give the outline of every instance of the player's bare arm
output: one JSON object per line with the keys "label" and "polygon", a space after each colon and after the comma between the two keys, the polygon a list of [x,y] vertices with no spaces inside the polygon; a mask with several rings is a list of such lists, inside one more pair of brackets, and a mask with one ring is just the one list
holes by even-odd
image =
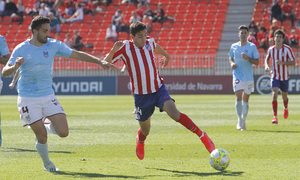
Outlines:
{"label": "player's bare arm", "polygon": [[253,59],[248,57],[245,53],[241,53],[243,59],[244,59],[248,61],[253,64],[258,65],[259,63],[259,59]]}
{"label": "player's bare arm", "polygon": [[160,54],[164,56],[164,58],[159,61],[163,64],[163,67],[166,67],[168,64],[170,59],[170,55],[158,44],[156,44],[156,49],[155,47],[154,52]]}
{"label": "player's bare arm", "polygon": [[269,59],[265,58],[265,65],[264,63],[265,67],[265,71],[268,72],[269,72],[269,68],[270,69],[268,64],[268,60]]}
{"label": "player's bare arm", "polygon": [[2,72],[2,76],[5,77],[10,75],[15,71],[22,65],[24,64],[24,58],[22,57],[18,57],[16,60],[14,65],[7,65],[3,68]]}
{"label": "player's bare arm", "polygon": [[229,61],[232,69],[236,69],[237,67],[237,66],[234,61],[234,58],[229,57]]}
{"label": "player's bare arm", "polygon": [[18,69],[15,74],[11,83],[9,84],[9,88],[12,89],[14,88],[17,81],[19,77],[19,69]]}
{"label": "player's bare arm", "polygon": [[291,61],[285,62],[278,60],[276,60],[275,63],[279,65],[289,65],[294,66],[295,65],[295,61]]}
{"label": "player's bare arm", "polygon": [[0,64],[1,64],[5,65],[9,59],[10,57],[10,56],[8,53],[7,55],[1,56],[0,57]]}
{"label": "player's bare arm", "polygon": [[73,50],[72,55],[71,53],[70,58],[75,59],[81,60],[84,61],[98,64],[104,69],[116,69],[117,67],[112,64],[99,59],[96,57],[81,51],[79,51]]}
{"label": "player's bare arm", "polygon": [[104,59],[104,61],[111,63],[112,61],[112,59],[115,53],[119,48],[120,50],[120,47],[122,47],[124,43],[121,41],[117,41],[114,45],[112,49],[111,49],[109,53]]}

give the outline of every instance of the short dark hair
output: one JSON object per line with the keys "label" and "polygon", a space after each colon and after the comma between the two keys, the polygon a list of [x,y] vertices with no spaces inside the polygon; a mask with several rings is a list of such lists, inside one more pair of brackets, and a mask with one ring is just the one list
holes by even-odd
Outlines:
{"label": "short dark hair", "polygon": [[34,29],[39,30],[41,28],[42,24],[48,23],[49,25],[50,23],[50,19],[48,17],[40,16],[36,16],[32,21],[30,27],[32,32],[32,34]]}
{"label": "short dark hair", "polygon": [[130,32],[133,36],[137,35],[135,34],[141,31],[146,29],[146,25],[143,23],[139,21],[135,21],[137,22],[133,22],[130,26]]}
{"label": "short dark hair", "polygon": [[240,25],[238,29],[239,31],[243,29],[244,29],[248,31],[249,31],[249,28],[245,25],[241,25],[241,27]]}
{"label": "short dark hair", "polygon": [[274,38],[275,36],[275,35],[280,34],[283,36],[283,40],[285,37],[285,33],[282,31],[284,30],[278,29],[274,32]]}

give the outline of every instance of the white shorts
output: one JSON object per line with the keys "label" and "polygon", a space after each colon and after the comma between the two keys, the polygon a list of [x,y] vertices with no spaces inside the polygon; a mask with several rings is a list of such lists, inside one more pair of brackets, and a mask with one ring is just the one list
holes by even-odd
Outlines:
{"label": "white shorts", "polygon": [[[3,88],[3,83],[1,79],[0,80],[0,94],[1,96],[2,86]],[[1,73],[1,72],[0,71],[0,73]]]}
{"label": "white shorts", "polygon": [[65,114],[65,113],[61,105],[58,101],[56,97],[52,94],[53,95],[49,95],[35,98],[36,97],[22,97],[18,96],[18,102],[17,102],[19,113],[20,111],[20,119],[22,123],[23,127],[24,126],[32,124],[37,121],[42,119],[44,117],[48,117],[57,114],[61,113]]}
{"label": "white shorts", "polygon": [[233,88],[234,92],[241,90],[244,90],[244,93],[250,95],[253,91],[254,93],[254,81],[242,81],[238,79],[233,79]]}

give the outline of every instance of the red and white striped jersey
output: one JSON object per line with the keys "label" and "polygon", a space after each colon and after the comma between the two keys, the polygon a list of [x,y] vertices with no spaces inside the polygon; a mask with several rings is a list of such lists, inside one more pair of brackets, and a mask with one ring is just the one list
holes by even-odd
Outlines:
{"label": "red and white striped jersey", "polygon": [[128,40],[123,41],[123,46],[118,50],[115,53],[111,62],[114,63],[121,58],[126,66],[128,72],[131,79],[131,85],[133,94],[148,94],[153,93],[159,90],[163,83],[163,79],[160,77],[159,72],[156,66],[154,56],[154,51],[156,44],[153,38],[148,37],[146,41],[146,45],[142,48],[135,46],[133,42]]}
{"label": "red and white striped jersey", "polygon": [[278,50],[275,45],[269,47],[266,58],[267,58],[268,61],[271,60],[272,64],[271,78],[274,78],[278,80],[287,80],[289,79],[288,66],[286,65],[281,65],[275,64],[276,59],[277,60],[285,62],[291,61],[295,61],[295,56],[291,48],[287,45],[283,44],[282,48]]}

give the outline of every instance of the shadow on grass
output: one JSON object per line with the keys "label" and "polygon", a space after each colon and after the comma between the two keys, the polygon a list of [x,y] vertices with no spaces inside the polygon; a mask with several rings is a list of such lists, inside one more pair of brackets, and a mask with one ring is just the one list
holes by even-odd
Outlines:
{"label": "shadow on grass", "polygon": [[[13,148],[5,148],[9,150],[5,150],[7,151],[22,152],[36,152],[34,153],[38,152],[36,150],[28,149]],[[68,154],[72,154],[75,152],[65,151],[49,151],[49,153],[59,153]]]}
{"label": "shadow on grass", "polygon": [[279,131],[273,130],[247,130],[247,131],[262,132],[278,133],[300,133],[300,131],[285,131],[277,130]]}
{"label": "shadow on grass", "polygon": [[52,172],[53,174],[62,175],[73,176],[77,178],[77,177],[80,178],[80,177],[85,178],[114,178],[131,179],[142,179],[142,177],[134,176],[118,175],[111,175],[96,173],[81,173],[77,172],[63,171],[59,171],[57,172]]}
{"label": "shadow on grass", "polygon": [[163,171],[170,172],[176,174],[175,176],[179,177],[196,176],[211,176],[215,175],[230,176],[236,176],[234,177],[242,175],[245,172],[239,172],[223,171],[207,173],[197,172],[184,171],[172,170],[157,168],[146,168],[149,169],[153,169]]}

